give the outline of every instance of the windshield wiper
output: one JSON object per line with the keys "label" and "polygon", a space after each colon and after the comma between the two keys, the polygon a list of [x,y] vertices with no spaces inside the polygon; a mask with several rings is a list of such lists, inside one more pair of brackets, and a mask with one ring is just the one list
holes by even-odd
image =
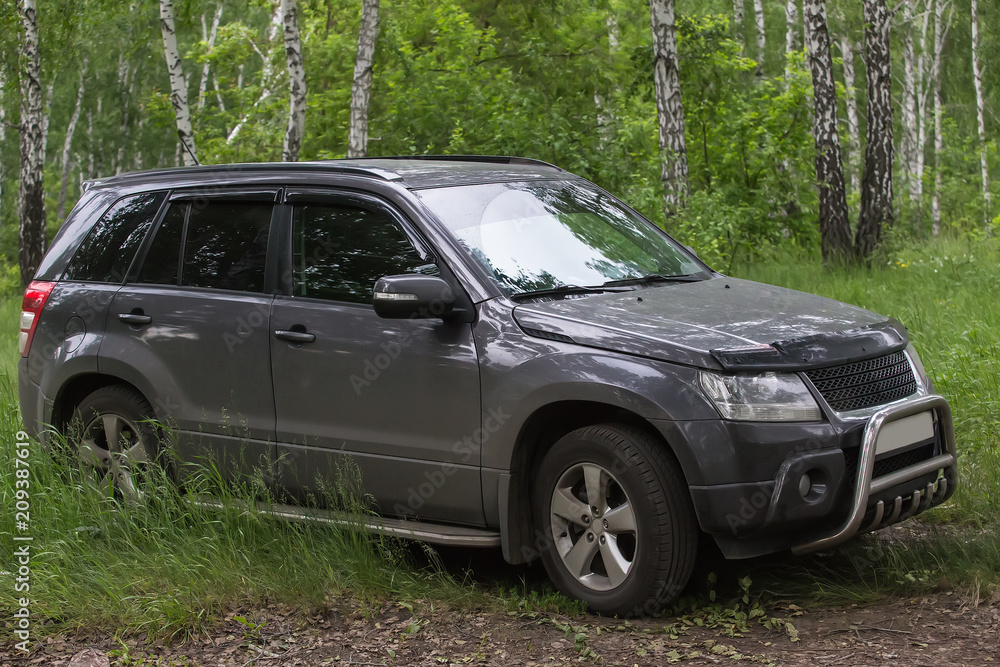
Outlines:
{"label": "windshield wiper", "polygon": [[697,282],[705,279],[704,274],[691,274],[673,275],[665,276],[660,274],[653,273],[643,276],[610,281],[603,283],[602,287],[637,285],[661,282]]}
{"label": "windshield wiper", "polygon": [[515,299],[550,296],[563,296],[567,295],[626,291],[628,290],[615,289],[614,286],[605,285],[599,286],[585,286],[561,284],[551,288],[528,291],[512,294],[510,298]]}

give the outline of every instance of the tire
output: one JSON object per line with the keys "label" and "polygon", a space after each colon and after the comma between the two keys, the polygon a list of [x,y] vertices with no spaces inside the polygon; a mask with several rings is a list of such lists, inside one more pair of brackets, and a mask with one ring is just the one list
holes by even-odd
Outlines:
{"label": "tire", "polygon": [[66,438],[73,448],[72,453],[85,476],[91,478],[108,495],[127,502],[138,502],[144,499],[147,475],[157,462],[159,453],[159,430],[153,422],[154,414],[152,407],[142,395],[130,388],[118,385],[112,385],[96,390],[83,399],[74,412]]}
{"label": "tire", "polygon": [[699,533],[687,485],[679,466],[666,444],[640,429],[624,424],[605,424],[577,429],[558,440],[544,457],[533,485],[532,503],[534,525],[544,546],[540,555],[550,579],[562,593],[586,602],[591,611],[628,617],[654,614],[675,599],[687,584],[695,563]]}

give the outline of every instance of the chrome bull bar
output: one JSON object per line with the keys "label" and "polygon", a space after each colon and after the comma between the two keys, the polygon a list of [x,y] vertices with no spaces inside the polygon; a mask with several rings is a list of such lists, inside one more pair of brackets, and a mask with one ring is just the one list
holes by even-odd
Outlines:
{"label": "chrome bull bar", "polygon": [[[794,554],[804,554],[834,547],[845,542],[860,532],[864,532],[908,518],[917,513],[947,500],[954,492],[958,482],[957,457],[951,409],[946,400],[937,394],[923,397],[883,408],[869,418],[863,434],[851,513],[843,525],[834,532],[791,547]],[[880,432],[886,424],[923,412],[932,410],[936,413],[943,452],[933,458],[873,479],[877,440]],[[942,478],[914,492],[909,507],[903,511],[904,498],[897,497],[889,509],[881,499],[874,507],[875,515],[868,525],[862,526],[868,507],[868,499],[872,495],[939,470],[945,471]]]}

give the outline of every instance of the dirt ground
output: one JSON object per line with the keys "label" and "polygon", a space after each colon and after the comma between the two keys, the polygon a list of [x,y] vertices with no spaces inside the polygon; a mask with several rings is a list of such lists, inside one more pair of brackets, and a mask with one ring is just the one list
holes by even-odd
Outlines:
{"label": "dirt ground", "polygon": [[[109,656],[112,665],[220,665],[249,667],[253,665],[554,665],[584,663],[611,665],[715,664],[750,663],[782,665],[982,665],[1000,662],[1000,604],[976,603],[953,594],[939,593],[934,596],[845,607],[800,608],[795,604],[768,610],[769,614],[792,620],[799,639],[794,642],[788,632],[754,627],[742,637],[728,637],[718,629],[690,627],[670,635],[666,629],[670,619],[623,622],[602,617],[474,613],[437,609],[418,601],[413,612],[406,603],[365,614],[359,605],[345,601],[325,612],[309,615],[277,605],[229,614],[210,637],[170,645],[146,644],[138,637],[120,644],[110,635],[64,637],[47,641],[27,655],[15,654],[11,645],[0,644],[0,665],[69,665],[73,655],[89,647]],[[82,663],[96,667],[104,661]]]}

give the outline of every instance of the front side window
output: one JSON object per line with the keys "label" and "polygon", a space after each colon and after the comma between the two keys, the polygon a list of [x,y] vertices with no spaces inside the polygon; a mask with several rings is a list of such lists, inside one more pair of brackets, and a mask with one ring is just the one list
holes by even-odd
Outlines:
{"label": "front side window", "polygon": [[[226,201],[197,205],[186,202],[172,203],[157,231],[138,277],[138,282],[254,292],[263,292],[269,229],[273,207],[270,203]],[[183,246],[183,259],[179,258]]]}
{"label": "front side window", "polygon": [[164,193],[144,193],[123,198],[114,203],[95,225],[82,243],[68,266],[64,275],[65,280],[105,283],[121,283],[143,239],[150,228],[164,198]]}
{"label": "front side window", "polygon": [[375,281],[384,276],[411,273],[439,276],[438,267],[420,255],[395,221],[387,213],[358,207],[321,204],[296,206],[293,215],[293,295],[302,297],[370,304]]}
{"label": "front side window", "polygon": [[608,195],[581,181],[547,181],[459,186],[416,191],[420,198],[509,295],[564,286],[598,287],[614,281],[625,281],[649,276],[709,278],[705,269],[649,223],[627,210]]}

